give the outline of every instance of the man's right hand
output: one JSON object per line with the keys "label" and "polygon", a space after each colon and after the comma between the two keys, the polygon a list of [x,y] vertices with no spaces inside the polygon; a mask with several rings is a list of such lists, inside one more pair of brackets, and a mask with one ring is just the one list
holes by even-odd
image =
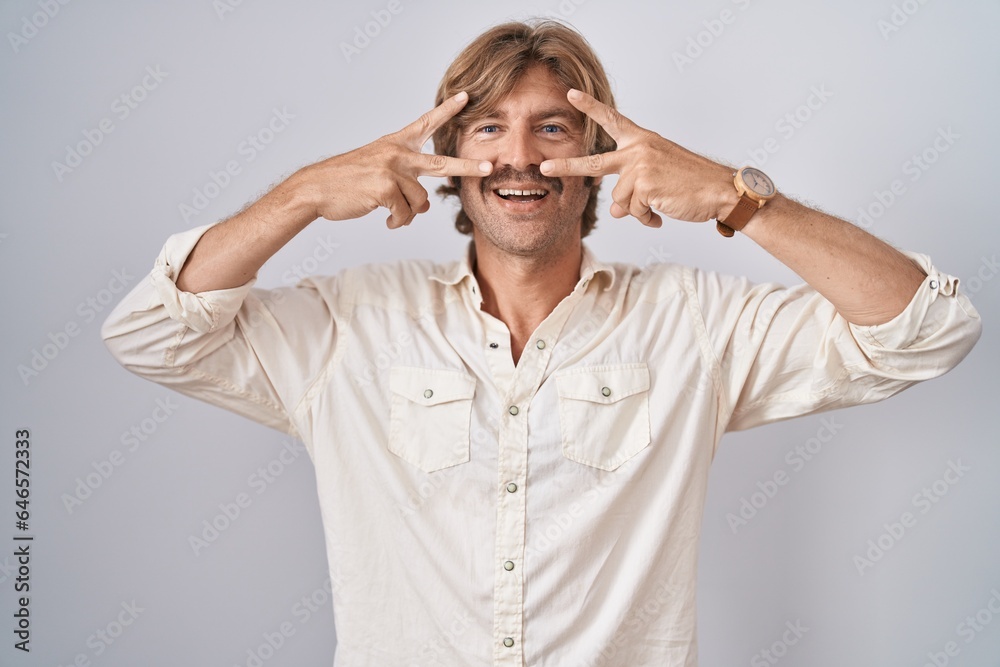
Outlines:
{"label": "man's right hand", "polygon": [[316,216],[331,220],[341,220],[359,218],[381,206],[389,209],[390,214],[386,221],[388,228],[397,228],[409,224],[416,215],[429,209],[428,193],[417,180],[420,175],[485,177],[492,171],[492,163],[423,153],[421,149],[434,132],[458,113],[468,101],[468,94],[462,92],[444,102],[398,132],[384,136],[365,146],[311,165],[302,170],[306,198],[315,205]]}
{"label": "man's right hand", "polygon": [[447,100],[403,129],[353,151],[301,168],[245,210],[206,231],[186,260],[176,280],[178,289],[194,293],[235,287],[246,283],[268,259],[303,229],[318,218],[341,220],[361,217],[381,206],[389,208],[388,227],[395,228],[409,224],[416,215],[429,209],[428,195],[417,179],[420,175],[485,177],[493,170],[491,163],[421,153],[421,148],[437,129],[458,113],[467,104],[468,96],[463,92]]}

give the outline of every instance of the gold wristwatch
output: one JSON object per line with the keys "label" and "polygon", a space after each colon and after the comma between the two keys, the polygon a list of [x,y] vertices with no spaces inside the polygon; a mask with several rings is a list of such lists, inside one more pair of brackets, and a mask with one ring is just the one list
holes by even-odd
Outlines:
{"label": "gold wristwatch", "polygon": [[769,177],[757,168],[746,166],[738,170],[734,175],[734,183],[740,198],[736,205],[724,220],[717,220],[717,229],[723,236],[731,237],[745,226],[754,214],[758,210],[777,194],[773,183]]}

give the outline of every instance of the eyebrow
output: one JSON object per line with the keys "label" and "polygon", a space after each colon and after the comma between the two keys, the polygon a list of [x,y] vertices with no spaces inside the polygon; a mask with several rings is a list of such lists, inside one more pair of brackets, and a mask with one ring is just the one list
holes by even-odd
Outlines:
{"label": "eyebrow", "polygon": [[[547,119],[562,119],[582,125],[582,121],[583,113],[575,110],[564,107],[549,107],[542,110],[531,115],[531,120],[536,121]],[[497,110],[477,116],[478,121],[491,118],[503,119],[507,119],[507,114],[500,110]]]}

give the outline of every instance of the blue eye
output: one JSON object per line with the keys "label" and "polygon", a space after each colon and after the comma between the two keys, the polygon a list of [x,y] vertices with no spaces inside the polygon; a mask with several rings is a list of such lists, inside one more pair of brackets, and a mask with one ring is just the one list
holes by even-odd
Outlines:
{"label": "blue eye", "polygon": [[494,125],[488,125],[488,126],[481,127],[479,131],[483,133],[494,133],[498,131],[498,127]]}
{"label": "blue eye", "polygon": [[558,126],[552,124],[543,126],[543,132],[548,133],[556,133],[561,131],[561,128]]}

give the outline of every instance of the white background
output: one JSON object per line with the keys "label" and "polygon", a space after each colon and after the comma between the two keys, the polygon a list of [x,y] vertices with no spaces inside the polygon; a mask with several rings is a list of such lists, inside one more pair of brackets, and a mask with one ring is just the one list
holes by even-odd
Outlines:
{"label": "white background", "polygon": [[[881,0],[808,3],[779,0],[641,3],[578,0],[492,3],[399,1],[397,14],[386,13],[387,2],[246,1],[224,13],[210,0],[164,3],[70,2],[46,17],[37,1],[16,0],[0,7],[3,147],[0,210],[0,282],[3,286],[2,413],[0,436],[0,625],[0,663],[7,665],[93,665],[245,665],[283,622],[295,631],[263,665],[331,665],[336,638],[325,593],[326,556],[310,462],[303,453],[259,493],[248,479],[289,444],[282,435],[135,378],[115,364],[98,337],[112,292],[144,276],[168,234],[224,218],[298,167],[366,143],[409,122],[431,106],[437,82],[456,53],[484,28],[510,18],[558,15],[577,26],[602,56],[623,114],[685,146],[737,165],[756,159],[782,190],[856,222],[867,208],[869,229],[897,246],[928,253],[943,270],[959,277],[985,321],[984,340],[954,372],[883,403],[726,436],[714,465],[704,521],[699,580],[699,634],[703,667],[771,664],[758,652],[772,646],[786,665],[923,665],[954,640],[955,655],[936,658],[961,667],[995,666],[999,654],[1000,598],[1000,553],[996,387],[1000,233],[995,215],[1000,4],[990,1],[902,3]],[[384,210],[350,223],[316,222],[261,271],[260,286],[287,285],[294,270],[328,272],[363,263],[408,257],[455,259],[467,242],[452,227],[453,207],[434,198],[431,211],[403,230],[386,231]],[[590,246],[602,259],[638,263],[673,261],[770,280],[796,281],[795,276],[745,238],[724,239],[710,226],[668,221],[659,231],[607,215],[609,181]],[[32,431],[31,654],[13,650],[14,430]],[[188,541],[242,492],[253,502],[197,556]],[[917,519],[878,561],[860,571],[855,561],[907,510]],[[790,479],[743,527],[726,520],[779,470]],[[952,461],[969,469],[925,514],[912,498],[942,476]],[[295,116],[251,162],[239,145],[268,125],[275,107]],[[180,213],[231,159],[241,170],[197,215]],[[67,174],[53,167],[107,118],[114,128]],[[120,98],[141,85],[148,66],[167,74],[124,118]],[[96,638],[132,602],[143,611],[109,644]],[[343,52],[379,11],[392,19],[353,54]],[[821,436],[829,442],[798,470],[786,453]],[[66,504],[89,474],[98,485],[81,503]],[[787,622],[809,628],[794,645],[781,645]],[[322,607],[306,619],[295,605],[315,592]],[[132,451],[122,436],[135,426],[145,439]],[[117,449],[120,463],[105,480],[98,472]],[[935,162],[915,172],[911,159],[926,152]],[[983,609],[976,632],[960,625]],[[768,137],[778,152],[758,159]]]}

